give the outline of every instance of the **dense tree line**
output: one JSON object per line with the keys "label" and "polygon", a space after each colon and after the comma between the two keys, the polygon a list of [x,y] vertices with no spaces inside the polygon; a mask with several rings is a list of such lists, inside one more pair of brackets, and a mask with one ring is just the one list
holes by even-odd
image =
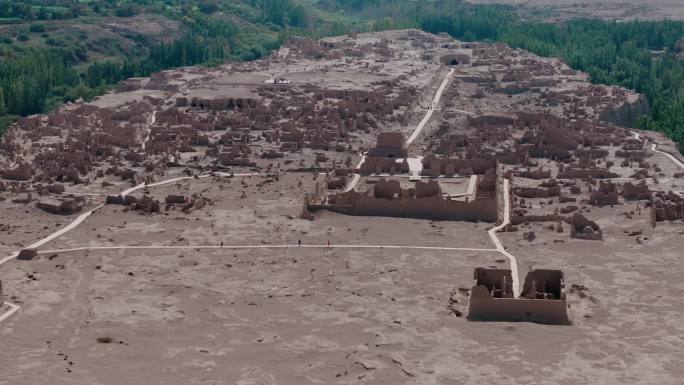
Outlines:
{"label": "dense tree line", "polygon": [[[209,23],[210,28],[203,31],[194,31],[177,40],[152,46],[148,55],[142,58],[125,60],[121,63],[110,61],[98,62],[89,66],[85,77],[85,82],[89,87],[94,88],[114,84],[122,80],[132,77],[148,76],[154,72],[170,68],[200,64],[207,64],[220,63],[231,57],[239,60],[252,59],[262,55],[263,51],[255,52],[251,50],[237,49],[234,40],[238,29],[226,29]],[[279,43],[275,41],[263,43],[270,49],[275,48]]]}
{"label": "dense tree line", "polygon": [[27,115],[43,111],[47,99],[57,88],[72,87],[77,85],[80,81],[78,73],[66,60],[57,53],[51,52],[32,51],[0,61],[0,101],[4,102],[0,107],[0,112],[16,115]]}
{"label": "dense tree line", "polygon": [[248,0],[248,3],[262,11],[264,20],[278,25],[285,26],[306,27],[310,19],[310,15],[304,5],[290,0]]}

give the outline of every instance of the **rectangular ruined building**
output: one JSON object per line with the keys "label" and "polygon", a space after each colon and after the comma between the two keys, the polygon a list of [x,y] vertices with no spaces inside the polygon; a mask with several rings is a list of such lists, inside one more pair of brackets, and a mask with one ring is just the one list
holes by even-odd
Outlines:
{"label": "rectangular ruined building", "polygon": [[559,270],[546,270],[542,269],[532,270],[526,276],[523,289],[519,298],[515,298],[513,290],[511,270],[505,269],[498,269],[476,268],[474,274],[475,284],[470,293],[468,309],[468,320],[474,321],[531,322],[546,324],[566,325],[570,323],[568,316],[563,273]]}
{"label": "rectangular ruined building", "polygon": [[441,187],[436,180],[425,182],[420,181],[415,183],[415,187],[406,189],[402,188],[398,181],[381,179],[377,182],[368,191],[360,192],[353,190],[339,193],[329,194],[326,188],[330,183],[326,182],[322,184],[317,183],[313,193],[306,195],[304,205],[304,217],[311,217],[311,213],[320,210],[327,210],[347,215],[362,216],[377,216],[411,218],[438,220],[449,220],[493,223],[498,220],[496,192],[497,185],[496,180],[497,176],[495,170],[490,170],[489,174],[479,180],[475,199],[470,201],[458,201],[443,196]]}

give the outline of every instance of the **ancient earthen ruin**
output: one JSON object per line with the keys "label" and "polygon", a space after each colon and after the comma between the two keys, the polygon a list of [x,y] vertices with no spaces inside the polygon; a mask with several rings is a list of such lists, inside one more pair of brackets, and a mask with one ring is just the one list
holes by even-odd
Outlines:
{"label": "ancient earthen ruin", "polygon": [[569,323],[564,280],[562,271],[556,270],[532,270],[526,276],[523,290],[519,298],[515,297],[512,288],[511,270],[476,268],[474,274],[475,284],[470,292],[468,308],[468,319],[479,321],[525,321],[561,325]]}
{"label": "ancient earthen ruin", "polygon": [[[630,369],[645,360],[658,367],[656,381],[670,384],[678,345],[680,259],[684,218],[684,166],[672,142],[659,134],[629,128],[635,118],[649,108],[643,96],[622,88],[598,85],[557,59],[546,59],[500,44],[457,41],[448,36],[404,30],[345,35],[317,40],[294,38],[273,54],[251,62],[177,69],[123,82],[115,90],[92,101],[67,103],[53,112],[19,119],[0,140],[0,250],[0,272],[5,294],[0,327],[6,327],[0,351],[3,373],[21,383],[41,383],[43,366],[54,383],[138,383],[152,372],[159,383],[219,382],[242,383],[292,382],[447,383],[474,377],[485,383],[526,383],[540,372],[552,382],[636,382]],[[652,355],[653,344],[670,347],[670,354]],[[605,361],[620,351],[625,361]],[[510,353],[526,357],[512,362]]]}

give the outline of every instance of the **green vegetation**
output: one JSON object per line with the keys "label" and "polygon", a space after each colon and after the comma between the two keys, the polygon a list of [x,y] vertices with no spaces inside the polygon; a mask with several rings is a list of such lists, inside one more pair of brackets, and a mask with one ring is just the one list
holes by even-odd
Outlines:
{"label": "green vegetation", "polygon": [[[5,23],[18,24],[13,35],[3,36],[0,44],[0,130],[14,117],[47,111],[64,102],[82,98],[89,100],[123,79],[136,76],[147,76],[156,71],[175,67],[201,64],[214,65],[230,60],[250,60],[260,57],[278,47],[287,35],[293,33],[302,34],[311,22],[308,11],[301,5],[288,0],[244,0],[240,1],[186,0],[181,1],[157,0],[0,0],[0,19]],[[57,19],[73,19],[74,24],[93,24],[103,17],[131,17],[142,13],[156,13],[181,23],[183,29],[179,37],[169,41],[149,41],[139,36],[126,36],[134,41],[135,46],[116,55],[91,63],[93,56],[101,56],[101,47],[84,44],[85,32],[78,30],[69,34],[53,34],[49,23]]]}
{"label": "green vegetation", "polygon": [[[291,35],[326,36],[346,33],[352,28],[361,31],[400,28],[420,28],[433,33],[446,32],[458,39],[498,41],[545,56],[563,58],[571,67],[590,73],[594,82],[623,86],[645,94],[650,102],[652,115],[639,118],[638,127],[664,132],[683,147],[684,141],[684,22],[667,21],[622,23],[593,20],[576,20],[559,25],[521,21],[510,6],[476,6],[457,0],[299,0],[0,0],[0,23],[20,23],[18,33],[0,39],[0,117],[4,117],[36,113],[68,100],[93,97],[119,81],[132,76],[146,76],[155,71],[181,66],[201,64],[210,65],[230,60],[250,60],[269,53]],[[89,52],[94,48],[81,44],[82,36],[55,36],[48,22],[57,19],[73,19],[83,23],[97,23],[100,17],[129,17],[146,13],[160,14],[183,24],[184,32],[177,40],[153,43],[139,38],[135,49],[93,63],[89,63]],[[33,45],[44,44],[48,49],[37,49]]]}
{"label": "green vegetation", "polygon": [[231,26],[207,21],[201,28],[197,27],[191,32],[176,41],[158,44],[151,47],[147,56],[141,58],[125,60],[121,63],[112,61],[101,62],[90,65],[85,75],[85,84],[92,89],[113,84],[130,77],[147,76],[153,72],[169,68],[199,64],[220,63],[227,59],[244,60],[250,60],[262,56],[264,52],[276,48],[281,42],[277,39],[261,42],[260,46],[241,47],[234,43],[238,33],[237,29]]}

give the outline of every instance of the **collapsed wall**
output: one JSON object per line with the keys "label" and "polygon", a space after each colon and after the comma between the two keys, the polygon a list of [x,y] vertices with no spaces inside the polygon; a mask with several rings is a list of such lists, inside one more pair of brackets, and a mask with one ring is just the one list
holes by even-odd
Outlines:
{"label": "collapsed wall", "polygon": [[649,202],[650,208],[651,223],[654,228],[657,222],[662,221],[684,220],[684,199],[671,191],[667,193],[660,192]]}
{"label": "collapsed wall", "polygon": [[486,182],[490,182],[491,176],[478,183],[480,187],[477,198],[466,202],[454,200],[443,196],[441,188],[437,181],[417,182],[414,188],[402,189],[398,181],[382,179],[376,183],[372,189],[363,193],[354,190],[328,195],[322,187],[327,186],[327,182],[316,186],[315,193],[305,196],[304,211],[308,213],[320,210],[327,210],[347,215],[362,216],[376,216],[438,220],[447,220],[495,223],[498,219],[497,201],[495,195],[490,190],[495,191],[496,187],[495,182],[489,187]]}
{"label": "collapsed wall", "polygon": [[423,167],[421,171],[421,176],[440,176],[438,175],[452,176],[456,174],[465,175],[469,175],[476,174],[481,175],[493,168],[496,168],[496,159],[464,159],[442,158],[437,158],[433,155],[429,155],[422,160]]}
{"label": "collapsed wall", "polygon": [[368,196],[352,191],[344,194],[351,198],[340,204],[335,203],[331,204],[309,205],[308,210],[313,211],[324,209],[342,214],[358,216],[375,216],[409,218],[436,220],[447,220],[495,223],[498,218],[495,199],[484,199],[467,202],[448,200],[438,196],[418,198],[412,197],[377,198],[373,196]]}
{"label": "collapsed wall", "polygon": [[566,325],[570,323],[568,316],[563,274],[560,270],[533,270],[528,273],[520,298],[515,298],[512,289],[512,279],[511,270],[505,269],[498,269],[476,268],[474,274],[475,284],[470,293],[468,309],[468,320],[475,321],[522,322],[532,322],[546,324]]}

